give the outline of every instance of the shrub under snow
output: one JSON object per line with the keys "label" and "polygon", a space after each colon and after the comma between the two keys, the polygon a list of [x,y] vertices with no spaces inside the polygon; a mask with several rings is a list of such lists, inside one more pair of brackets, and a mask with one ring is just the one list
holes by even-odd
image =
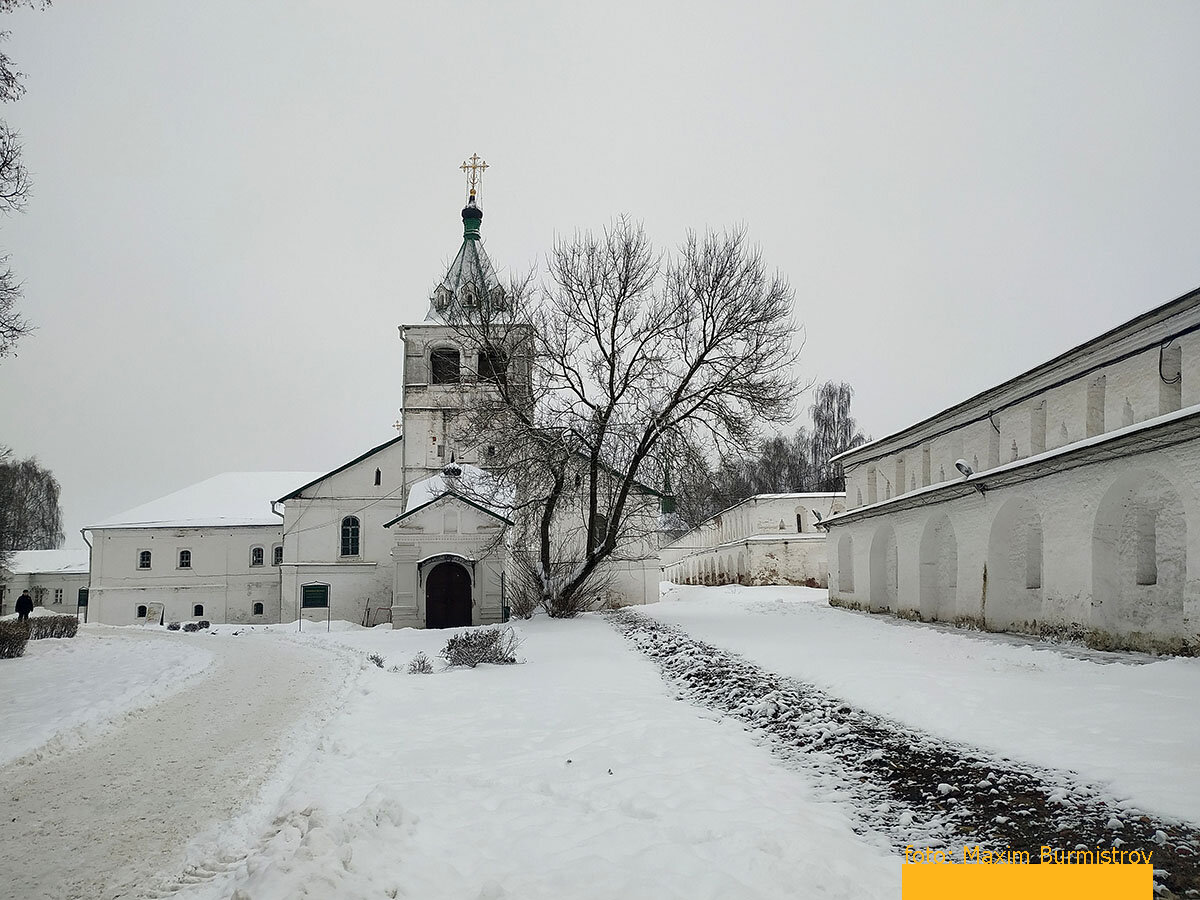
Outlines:
{"label": "shrub under snow", "polygon": [[0,659],[7,659],[18,658],[24,654],[29,635],[29,631],[24,622],[12,620],[10,621],[0,621]]}
{"label": "shrub under snow", "polygon": [[464,631],[451,637],[439,653],[449,666],[459,666],[474,667],[482,663],[499,664],[513,664],[517,662],[515,652],[520,643],[520,639],[514,630],[509,627],[474,629]]}

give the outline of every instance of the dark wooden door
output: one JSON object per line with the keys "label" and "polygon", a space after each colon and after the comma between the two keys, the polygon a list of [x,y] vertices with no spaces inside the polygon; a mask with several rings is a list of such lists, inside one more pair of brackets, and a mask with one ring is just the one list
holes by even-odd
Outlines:
{"label": "dark wooden door", "polygon": [[426,580],[426,624],[428,628],[447,628],[472,625],[471,581],[468,571],[462,566],[452,562],[443,562],[436,565],[429,573]]}

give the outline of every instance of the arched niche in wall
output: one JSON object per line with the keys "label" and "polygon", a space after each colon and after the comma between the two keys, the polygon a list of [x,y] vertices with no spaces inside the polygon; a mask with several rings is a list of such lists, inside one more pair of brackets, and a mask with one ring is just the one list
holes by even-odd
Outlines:
{"label": "arched niche in wall", "polygon": [[957,585],[958,563],[957,540],[953,526],[946,512],[933,514],[927,522],[921,539],[919,563],[919,584],[920,588],[919,611],[926,620],[950,621],[955,617],[957,610]]}
{"label": "arched niche in wall", "polygon": [[1041,517],[1035,504],[1028,496],[1014,496],[1007,500],[996,515],[989,536],[986,592],[982,612],[984,622],[990,627],[1008,630],[1036,632],[1038,624],[1044,621],[1042,592],[1044,550]]}
{"label": "arched niche in wall", "polygon": [[882,525],[876,531],[872,539],[870,555],[870,609],[877,611],[897,611],[898,576],[898,547],[894,529],[889,525]]}
{"label": "arched niche in wall", "polygon": [[1179,635],[1184,629],[1184,599],[1187,563],[1187,516],[1180,491],[1162,472],[1144,467],[1121,475],[1110,487],[1098,505],[1093,531],[1092,548],[1093,593],[1092,604],[1094,627],[1120,634]]}

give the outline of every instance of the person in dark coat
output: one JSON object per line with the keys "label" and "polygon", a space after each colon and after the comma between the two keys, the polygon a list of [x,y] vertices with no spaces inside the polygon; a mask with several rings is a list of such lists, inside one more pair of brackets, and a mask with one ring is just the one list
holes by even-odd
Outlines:
{"label": "person in dark coat", "polygon": [[18,621],[27,621],[34,606],[32,598],[26,589],[20,596],[16,602],[15,609],[18,615]]}

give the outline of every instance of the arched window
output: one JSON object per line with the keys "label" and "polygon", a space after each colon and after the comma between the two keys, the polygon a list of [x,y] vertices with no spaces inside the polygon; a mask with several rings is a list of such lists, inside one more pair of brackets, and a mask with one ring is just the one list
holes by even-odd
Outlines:
{"label": "arched window", "polygon": [[431,383],[436,384],[447,384],[460,382],[460,355],[457,349],[438,349],[431,352]]}
{"label": "arched window", "polygon": [[273,548],[273,553],[272,557],[274,566],[280,566],[283,562],[283,549],[282,545],[275,545]]}
{"label": "arched window", "polygon": [[260,546],[251,547],[250,560],[250,567],[260,567],[264,565],[264,548]]}
{"label": "arched window", "polygon": [[204,607],[200,604],[196,604],[193,608],[193,616],[199,617],[204,615]]}
{"label": "arched window", "polygon": [[608,527],[608,522],[607,517],[597,512],[593,520],[593,525],[589,543],[589,550],[596,550],[604,543]]}
{"label": "arched window", "polygon": [[146,618],[147,614],[147,605],[138,605],[136,615],[137,618]]}
{"label": "arched window", "polygon": [[507,358],[503,351],[495,350],[483,351],[479,352],[478,372],[480,380],[494,382],[500,384],[506,384]]}
{"label": "arched window", "polygon": [[191,551],[187,549],[179,550],[178,568],[183,569],[191,569]]}
{"label": "arched window", "polygon": [[377,468],[375,471],[374,486],[381,486],[381,469]]}
{"label": "arched window", "polygon": [[360,523],[358,517],[348,516],[341,521],[341,556],[358,556],[360,551],[359,542]]}
{"label": "arched window", "polygon": [[264,609],[264,604],[260,602],[253,603],[253,615],[258,616],[263,615]]}
{"label": "arched window", "polygon": [[141,550],[138,555],[138,569],[150,569],[152,557],[151,551],[147,550]]}

